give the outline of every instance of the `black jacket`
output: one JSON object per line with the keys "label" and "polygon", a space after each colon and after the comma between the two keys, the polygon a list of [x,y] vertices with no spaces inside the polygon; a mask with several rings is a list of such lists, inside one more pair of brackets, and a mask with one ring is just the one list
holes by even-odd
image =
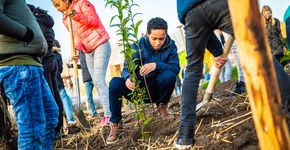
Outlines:
{"label": "black jacket", "polygon": [[54,21],[52,17],[44,10],[38,7],[36,9],[33,5],[29,4],[28,5],[28,6],[34,15],[37,20],[38,23],[40,27],[47,42],[48,47],[48,51],[47,53],[42,60],[43,61],[42,64],[45,64],[52,61],[56,58],[55,57],[52,51],[53,42],[55,37],[55,35],[54,31],[52,27],[54,26]]}
{"label": "black jacket", "polygon": [[58,72],[56,78],[57,78],[58,88],[59,90],[64,89],[64,84],[62,79],[61,74],[63,70],[63,63],[61,54],[55,51],[53,52],[57,61],[58,68]]}
{"label": "black jacket", "polygon": [[[141,38],[140,41],[139,45],[141,50],[143,64],[154,62],[156,63],[156,70],[145,76],[148,78],[154,77],[157,74],[166,70],[171,70],[174,74],[178,74],[180,70],[179,60],[177,50],[177,48],[174,41],[167,34],[166,40],[164,44],[161,48],[161,49],[157,51],[153,49],[151,45],[147,36]],[[124,66],[122,73],[122,77],[125,79],[128,79],[130,75],[129,76],[128,66],[126,62],[126,60]],[[139,52],[137,52],[137,48],[138,49],[136,45],[133,45],[133,47],[136,51],[136,52],[133,57],[134,62],[139,66],[140,66],[140,61],[135,58],[140,58]],[[140,79],[143,78],[139,76],[139,67],[137,67],[136,72]]]}

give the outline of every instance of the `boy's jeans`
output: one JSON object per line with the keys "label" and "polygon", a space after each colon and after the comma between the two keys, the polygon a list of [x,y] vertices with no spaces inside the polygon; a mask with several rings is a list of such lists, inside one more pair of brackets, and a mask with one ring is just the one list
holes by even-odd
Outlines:
{"label": "boy's jeans", "polygon": [[68,94],[67,93],[65,88],[61,89],[59,91],[60,96],[62,100],[63,105],[65,113],[66,113],[67,120],[70,121],[74,121],[74,113],[72,103],[70,98]]}
{"label": "boy's jeans", "polygon": [[108,87],[105,80],[106,78],[106,74],[110,57],[111,53],[111,49],[109,41],[108,41],[96,48],[97,49],[90,53],[86,53],[86,61],[88,69],[93,81],[95,87],[96,87],[104,112],[104,117],[111,117],[111,115],[109,103],[109,92]]}
{"label": "boy's jeans", "polygon": [[94,103],[93,98],[93,89],[94,85],[92,81],[89,81],[84,83],[85,85],[85,89],[87,98],[87,102],[92,116],[96,116],[97,115],[96,106]]}
{"label": "boy's jeans", "polygon": [[[149,92],[153,103],[154,101],[158,107],[160,103],[166,104],[168,103],[173,92],[175,86],[176,76],[171,70],[166,70],[158,74],[155,78],[147,79],[147,83]],[[126,80],[123,78],[118,77],[114,77],[110,82],[109,90],[110,104],[110,109],[112,113],[112,115],[110,119],[110,121],[114,123],[118,123],[121,121],[122,117],[121,109],[122,107],[122,96],[124,96],[127,100],[131,101],[131,99],[129,95],[132,91],[127,88],[125,84]],[[140,84],[140,87],[144,87],[145,85],[143,80]],[[146,103],[150,103],[151,101],[147,99],[143,101]]]}
{"label": "boy's jeans", "polygon": [[3,85],[4,91],[8,98],[9,98],[14,110],[16,118],[16,122],[18,127],[18,147],[20,150],[25,149],[44,149],[53,150],[53,142],[55,134],[55,128],[58,122],[58,117],[59,111],[56,103],[53,97],[46,81],[43,74],[43,70],[41,67],[33,66],[7,66],[3,67],[0,67],[0,81]]}

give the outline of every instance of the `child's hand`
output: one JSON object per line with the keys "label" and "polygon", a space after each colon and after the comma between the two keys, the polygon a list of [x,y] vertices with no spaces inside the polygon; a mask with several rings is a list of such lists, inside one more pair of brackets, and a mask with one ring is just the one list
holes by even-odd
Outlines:
{"label": "child's hand", "polygon": [[125,84],[127,88],[133,91],[135,88],[135,83],[131,82],[130,78],[126,80]]}
{"label": "child's hand", "polygon": [[140,75],[143,76],[148,74],[156,69],[156,63],[154,62],[150,63],[149,63],[142,66],[140,70]]}
{"label": "child's hand", "polygon": [[71,56],[70,60],[73,61],[74,61],[78,62],[79,56],[80,55],[75,55]]}
{"label": "child's hand", "polygon": [[74,9],[69,8],[63,13],[67,16],[72,16],[73,17],[76,12]]}
{"label": "child's hand", "polygon": [[214,58],[214,63],[215,67],[219,68],[220,69],[223,67],[227,60],[227,58],[223,55],[225,54],[223,54],[219,56]]}

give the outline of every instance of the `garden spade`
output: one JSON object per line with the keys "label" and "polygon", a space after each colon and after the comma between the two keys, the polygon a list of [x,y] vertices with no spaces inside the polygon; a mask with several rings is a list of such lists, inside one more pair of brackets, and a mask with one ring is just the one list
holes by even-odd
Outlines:
{"label": "garden spade", "polygon": [[[211,77],[205,94],[202,101],[201,102],[197,104],[196,108],[196,112],[197,111],[212,99],[214,89],[219,75],[221,71],[222,70],[214,66],[213,67],[212,75]],[[224,49],[224,56],[227,57],[234,41],[234,37],[230,35],[228,39],[225,44]]]}
{"label": "garden spade", "polygon": [[[83,129],[88,130],[90,129],[90,126],[84,115],[83,111],[80,108],[80,94],[79,83],[78,70],[77,61],[73,60],[73,74],[75,85],[77,96],[77,100],[78,104],[77,109],[77,114],[76,114],[78,121]],[[76,56],[76,51],[74,45],[74,40],[72,24],[72,20],[71,16],[68,16],[69,22],[69,26],[71,49],[72,56]]]}

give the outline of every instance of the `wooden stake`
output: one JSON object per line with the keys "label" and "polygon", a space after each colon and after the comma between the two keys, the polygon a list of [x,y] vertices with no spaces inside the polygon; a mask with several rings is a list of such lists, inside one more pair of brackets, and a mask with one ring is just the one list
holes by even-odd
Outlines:
{"label": "wooden stake", "polygon": [[285,117],[281,112],[281,99],[276,76],[274,68],[272,55],[265,35],[264,26],[262,25],[262,21],[257,0],[228,0],[229,7],[236,39],[238,43],[240,50],[239,52],[242,66],[246,81],[246,87],[254,120],[259,141],[260,148],[263,150],[269,150],[273,149],[277,150],[286,149],[290,149],[290,141]]}

